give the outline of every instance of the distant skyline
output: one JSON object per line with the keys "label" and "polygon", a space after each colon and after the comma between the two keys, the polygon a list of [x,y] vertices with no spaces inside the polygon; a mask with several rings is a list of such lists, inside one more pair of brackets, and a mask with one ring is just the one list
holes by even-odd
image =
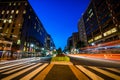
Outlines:
{"label": "distant skyline", "polygon": [[41,21],[43,25],[46,30],[51,36],[52,37],[54,42],[56,46],[56,48],[57,48],[61,47],[63,50],[65,46],[66,46],[68,37],[70,37],[71,36],[73,32],[78,32],[78,22],[82,15],[84,13],[88,6],[90,2],[90,0],[29,0],[30,3],[37,15]]}

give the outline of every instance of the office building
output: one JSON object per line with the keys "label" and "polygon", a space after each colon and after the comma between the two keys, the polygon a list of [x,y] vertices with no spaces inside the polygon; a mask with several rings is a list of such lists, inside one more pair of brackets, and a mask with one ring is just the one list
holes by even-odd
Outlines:
{"label": "office building", "polygon": [[[47,49],[47,40],[48,34],[43,26],[41,22],[37,16],[33,9],[28,1],[29,0],[1,0],[0,3],[0,38],[3,42],[4,41],[12,42],[12,46],[11,51],[14,52],[26,52],[33,53],[40,52],[41,50],[41,48],[43,48]],[[54,44],[54,42],[52,41],[50,42]],[[3,43],[2,47],[4,45]]]}
{"label": "office building", "polygon": [[78,23],[78,29],[79,37],[79,41],[81,41],[85,43],[86,46],[87,44],[87,38],[85,28],[83,17],[82,16]]}
{"label": "office building", "polygon": [[92,0],[84,14],[83,17],[84,20],[86,33],[87,37],[87,41],[90,46],[92,43],[97,44],[113,41],[118,40],[120,40],[120,8],[119,10],[120,6],[120,0],[102,0],[96,1],[98,0]]}

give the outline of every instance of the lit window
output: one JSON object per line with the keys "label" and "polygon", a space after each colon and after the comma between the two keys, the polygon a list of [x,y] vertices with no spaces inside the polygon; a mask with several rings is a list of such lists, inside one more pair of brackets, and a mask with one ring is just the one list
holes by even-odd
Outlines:
{"label": "lit window", "polygon": [[9,32],[9,28],[7,28],[6,31],[7,34]]}
{"label": "lit window", "polygon": [[17,44],[20,44],[20,40],[19,41],[18,39]]}
{"label": "lit window", "polygon": [[21,24],[18,24],[18,26],[21,26]]}
{"label": "lit window", "polygon": [[39,29],[36,31],[39,32]]}
{"label": "lit window", "polygon": [[91,18],[93,16],[93,12],[92,12],[89,17]]}
{"label": "lit window", "polygon": [[12,15],[14,12],[14,10],[12,10],[11,13]]}
{"label": "lit window", "polygon": [[29,4],[25,3],[25,7],[26,6]]}
{"label": "lit window", "polygon": [[26,10],[25,11],[24,9],[23,14],[26,14]]}
{"label": "lit window", "polygon": [[20,3],[17,4],[20,6]]}
{"label": "lit window", "polygon": [[27,50],[26,49],[26,47],[24,47],[23,51]]}
{"label": "lit window", "polygon": [[9,23],[13,22],[11,21],[13,20],[9,19]]}
{"label": "lit window", "polygon": [[0,27],[1,30],[3,28],[1,27]]}
{"label": "lit window", "polygon": [[13,35],[11,36],[17,38],[17,35]]}
{"label": "lit window", "polygon": [[118,31],[117,30],[116,28],[113,28],[107,31],[102,35],[107,36]]}
{"label": "lit window", "polygon": [[34,29],[36,29],[36,26],[34,26]]}
{"label": "lit window", "polygon": [[28,18],[30,19],[31,18],[30,14]]}
{"label": "lit window", "polygon": [[25,47],[27,43],[25,41],[24,45]]}
{"label": "lit window", "polygon": [[19,10],[17,10],[16,13],[17,15],[19,12]]}
{"label": "lit window", "polygon": [[12,4],[15,6],[16,4],[17,3]]}
{"label": "lit window", "polygon": [[117,30],[118,29],[114,28],[110,31],[112,31],[112,33],[117,32]]}
{"label": "lit window", "polygon": [[97,40],[103,37],[101,36],[103,35],[98,35],[100,36],[97,36],[93,39]]}
{"label": "lit window", "polygon": [[3,14],[6,12],[3,10],[2,13]]}
{"label": "lit window", "polygon": [[8,22],[7,21],[6,18],[3,22],[4,23]]}
{"label": "lit window", "polygon": [[9,6],[13,5],[11,4],[13,3],[9,3]]}
{"label": "lit window", "polygon": [[91,39],[87,41],[90,43],[93,42],[93,39]]}
{"label": "lit window", "polygon": [[7,14],[9,14],[9,10],[7,10]]}
{"label": "lit window", "polygon": [[11,18],[13,18],[12,14],[10,17]]}
{"label": "lit window", "polygon": [[92,11],[92,9],[90,9],[88,13],[90,14]]}

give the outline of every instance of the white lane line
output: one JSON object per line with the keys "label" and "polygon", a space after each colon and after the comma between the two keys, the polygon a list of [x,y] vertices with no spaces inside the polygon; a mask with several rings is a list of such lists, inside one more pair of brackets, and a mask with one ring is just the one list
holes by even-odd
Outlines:
{"label": "white lane line", "polygon": [[29,80],[39,72],[49,64],[47,63],[45,63],[45,64],[41,66],[35,70],[24,77],[19,80]]}
{"label": "white lane line", "polygon": [[18,62],[30,60],[35,59],[33,58],[24,58],[26,59],[21,59],[9,61],[1,62],[0,65],[3,64],[11,63],[14,62]]}
{"label": "white lane line", "polygon": [[27,61],[23,62],[25,61],[18,63],[12,64],[2,67],[0,67],[0,69],[2,69],[14,66],[26,63],[34,61],[37,61],[35,60],[29,60],[31,61]]}
{"label": "white lane line", "polygon": [[120,70],[113,68],[105,68],[107,69],[115,72],[120,73]]}
{"label": "white lane line", "polygon": [[94,73],[88,70],[82,66],[78,65],[75,66],[77,67],[88,76],[93,80],[105,80]]}
{"label": "white lane line", "polygon": [[31,64],[18,68],[11,70],[7,72],[2,73],[4,74],[9,74],[18,70],[25,68],[34,64],[36,63],[31,63]]}
{"label": "white lane line", "polygon": [[23,70],[11,75],[7,77],[0,79],[3,80],[11,80],[11,79],[20,75],[26,72],[27,71],[31,70],[31,69],[36,67],[40,65],[42,63],[39,63],[35,65]]}
{"label": "white lane line", "polygon": [[89,68],[90,68],[102,73],[103,74],[115,79],[116,80],[120,80],[120,76],[114,74],[104,70],[94,67],[89,66]]}
{"label": "white lane line", "polygon": [[26,65],[24,64],[22,64],[22,65],[10,67],[10,68],[0,70],[0,72],[8,71],[8,70],[21,67]]}

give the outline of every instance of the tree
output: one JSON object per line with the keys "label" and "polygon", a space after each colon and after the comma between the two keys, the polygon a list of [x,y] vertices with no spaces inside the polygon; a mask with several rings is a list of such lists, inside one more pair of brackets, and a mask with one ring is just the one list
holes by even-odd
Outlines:
{"label": "tree", "polygon": [[60,48],[58,48],[57,51],[58,54],[61,54],[62,53],[62,49]]}

